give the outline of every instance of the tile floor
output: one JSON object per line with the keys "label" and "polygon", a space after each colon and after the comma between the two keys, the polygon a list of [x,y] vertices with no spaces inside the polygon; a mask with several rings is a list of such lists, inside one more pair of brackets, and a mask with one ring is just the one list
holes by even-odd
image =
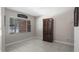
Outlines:
{"label": "tile floor", "polygon": [[36,38],[31,38],[33,39],[23,41],[18,43],[7,46],[6,47],[6,52],[73,52],[74,51],[74,47],[72,46],[65,45],[60,43],[53,42],[53,43],[42,41],[42,39]]}

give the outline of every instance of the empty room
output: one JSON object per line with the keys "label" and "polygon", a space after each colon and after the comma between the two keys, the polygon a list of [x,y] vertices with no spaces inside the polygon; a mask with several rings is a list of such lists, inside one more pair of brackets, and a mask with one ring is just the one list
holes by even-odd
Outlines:
{"label": "empty room", "polygon": [[3,18],[3,24],[2,22],[3,30],[3,34],[4,38],[3,36],[5,42],[3,42],[5,52],[74,52],[74,9],[76,8],[72,7],[2,7],[2,13],[1,11]]}

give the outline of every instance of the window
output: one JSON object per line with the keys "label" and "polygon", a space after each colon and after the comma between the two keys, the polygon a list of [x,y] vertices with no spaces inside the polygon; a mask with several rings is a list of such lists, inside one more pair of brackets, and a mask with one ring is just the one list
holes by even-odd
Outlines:
{"label": "window", "polygon": [[20,19],[16,18],[10,18],[10,20],[9,31],[11,34],[16,33],[20,33],[27,32],[31,32],[31,24],[30,20],[21,19],[20,17]]}

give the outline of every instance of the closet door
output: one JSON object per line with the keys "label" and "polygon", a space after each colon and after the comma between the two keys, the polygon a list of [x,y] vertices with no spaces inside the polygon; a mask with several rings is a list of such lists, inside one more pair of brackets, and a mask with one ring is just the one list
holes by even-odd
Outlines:
{"label": "closet door", "polygon": [[51,18],[47,19],[44,19],[43,22],[43,40],[45,41],[52,42],[53,40],[53,19]]}

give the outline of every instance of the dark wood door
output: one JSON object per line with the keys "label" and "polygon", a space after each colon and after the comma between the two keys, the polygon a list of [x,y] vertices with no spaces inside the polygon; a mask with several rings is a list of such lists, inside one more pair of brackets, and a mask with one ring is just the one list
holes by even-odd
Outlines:
{"label": "dark wood door", "polygon": [[21,22],[20,20],[19,27],[19,32],[26,32],[26,20],[22,20]]}
{"label": "dark wood door", "polygon": [[27,32],[31,32],[31,24],[29,20],[27,22]]}
{"label": "dark wood door", "polygon": [[43,40],[45,41],[52,42],[53,40],[53,19],[51,18],[47,19],[43,19]]}

